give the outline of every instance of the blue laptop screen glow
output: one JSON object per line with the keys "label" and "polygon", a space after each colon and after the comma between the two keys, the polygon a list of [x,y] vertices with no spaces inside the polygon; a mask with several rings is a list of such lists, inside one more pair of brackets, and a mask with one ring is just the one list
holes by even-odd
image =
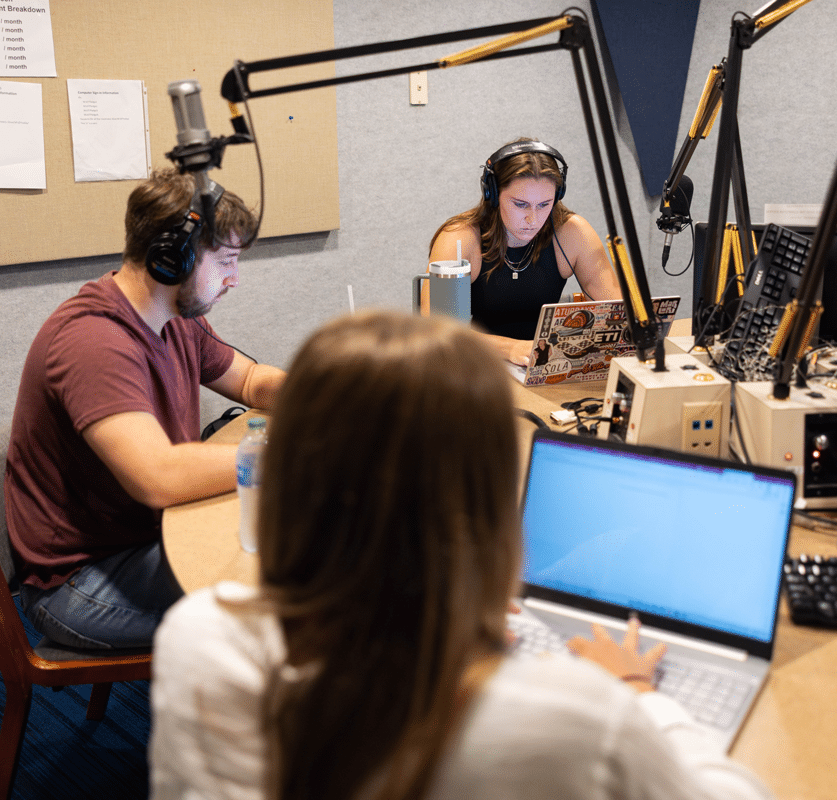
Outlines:
{"label": "blue laptop screen glow", "polygon": [[743,470],[699,467],[687,462],[599,448],[580,439],[578,444],[538,439],[534,445],[523,518],[524,538],[523,581],[767,642],[771,640],[793,495],[792,476],[787,482],[761,478]]}

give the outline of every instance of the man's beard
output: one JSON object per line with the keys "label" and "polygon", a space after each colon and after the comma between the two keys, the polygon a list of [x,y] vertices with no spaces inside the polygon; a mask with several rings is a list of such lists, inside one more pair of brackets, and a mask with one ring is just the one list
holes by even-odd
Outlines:
{"label": "man's beard", "polygon": [[176,304],[181,317],[188,319],[206,315],[212,307],[215,302],[201,303],[196,295],[193,278],[191,276],[185,283],[180,286],[176,300]]}
{"label": "man's beard", "polygon": [[177,306],[179,313],[182,318],[188,319],[206,315],[212,309],[212,303],[199,304],[194,297],[183,297],[179,294],[177,300]]}

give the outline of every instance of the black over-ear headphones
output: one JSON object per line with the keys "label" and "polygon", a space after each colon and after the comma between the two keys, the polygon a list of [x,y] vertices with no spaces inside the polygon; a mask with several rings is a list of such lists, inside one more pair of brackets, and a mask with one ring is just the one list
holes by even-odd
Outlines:
{"label": "black over-ear headphones", "polygon": [[[196,257],[196,245],[205,221],[204,196],[197,190],[182,221],[170,230],[160,234],[152,240],[146,255],[146,266],[151,276],[157,281],[166,285],[175,285],[184,282],[192,272]],[[225,188],[210,180],[209,198],[213,212]]]}
{"label": "black over-ear headphones", "polygon": [[499,203],[499,189],[495,172],[496,164],[511,157],[524,153],[542,153],[550,156],[558,163],[561,174],[561,185],[556,188],[555,203],[562,199],[566,190],[567,164],[559,152],[548,145],[537,141],[523,141],[509,144],[499,149],[488,158],[484,166],[481,181],[481,185],[484,199],[488,201],[492,207],[497,207]]}

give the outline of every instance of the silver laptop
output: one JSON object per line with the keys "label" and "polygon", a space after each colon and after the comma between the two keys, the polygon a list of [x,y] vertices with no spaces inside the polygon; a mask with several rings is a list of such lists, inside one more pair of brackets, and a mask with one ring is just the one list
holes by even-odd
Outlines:
{"label": "silver laptop", "polygon": [[[546,304],[542,306],[527,368],[515,366],[509,371],[526,386],[577,382],[602,381],[607,380],[610,362],[614,357],[634,355],[635,348],[630,341],[623,300],[604,300],[573,303]],[[652,307],[661,324],[661,336],[667,336],[680,301],[678,296],[652,298]]]}
{"label": "silver laptop", "polygon": [[790,472],[721,461],[690,454],[541,430],[534,434],[523,513],[524,543],[522,614],[509,614],[509,623],[519,636],[518,657],[544,650],[560,650],[567,639],[577,634],[590,637],[590,622],[600,622],[620,642],[630,613],[639,614],[643,648],[662,640],[669,647],[656,675],[658,690],[679,700],[697,720],[709,726],[728,750],[766,678],[773,650],[784,562],[794,500],[794,476]]}

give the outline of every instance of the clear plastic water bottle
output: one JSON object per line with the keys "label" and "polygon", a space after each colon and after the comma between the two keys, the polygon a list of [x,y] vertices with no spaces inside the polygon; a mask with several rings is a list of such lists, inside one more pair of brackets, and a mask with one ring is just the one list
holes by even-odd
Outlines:
{"label": "clear plastic water bottle", "polygon": [[254,417],[247,420],[248,429],[238,446],[236,463],[238,496],[240,503],[240,520],[239,535],[242,548],[248,552],[257,552],[258,495],[261,483],[262,456],[267,441],[266,432],[266,420],[262,417]]}

